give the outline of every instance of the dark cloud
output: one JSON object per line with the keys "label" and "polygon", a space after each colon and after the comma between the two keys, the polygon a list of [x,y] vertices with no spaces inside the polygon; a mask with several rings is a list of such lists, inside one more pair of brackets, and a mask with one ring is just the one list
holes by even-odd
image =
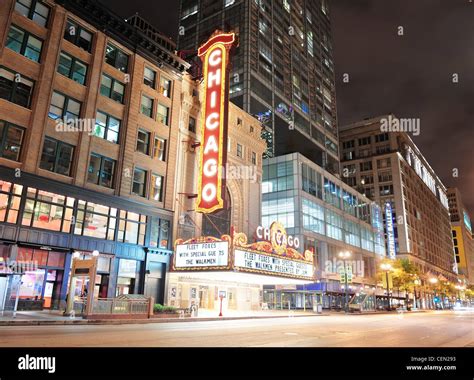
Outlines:
{"label": "dark cloud", "polygon": [[[421,117],[421,134],[414,140],[446,186],[456,186],[461,190],[464,201],[474,219],[474,156],[473,152],[474,136],[473,117],[474,113],[474,4],[467,0],[331,0],[337,86],[337,104],[339,121],[341,125],[368,117],[391,112],[400,117]],[[126,17],[138,12],[165,34],[175,38],[177,34],[179,0],[99,0],[121,16]],[[342,83],[342,73],[350,73],[350,84]],[[452,83],[452,73],[459,73],[459,84]],[[404,26],[404,36],[397,36],[397,26]],[[453,168],[459,169],[459,177],[454,179],[452,175]]]}
{"label": "dark cloud", "polygon": [[[472,146],[474,142],[474,128],[472,120],[474,113],[474,22],[474,3],[464,0],[332,0],[332,18],[337,86],[338,118],[341,125],[368,117],[391,112],[400,117],[419,117],[421,121],[421,134],[413,139],[446,186],[455,186],[460,189],[466,206],[474,218],[474,156]],[[342,73],[350,73],[350,83],[342,83]],[[459,74],[459,84],[452,83],[453,72]],[[404,28],[404,36],[397,35],[399,25]],[[459,169],[459,178],[453,177],[453,168]]]}

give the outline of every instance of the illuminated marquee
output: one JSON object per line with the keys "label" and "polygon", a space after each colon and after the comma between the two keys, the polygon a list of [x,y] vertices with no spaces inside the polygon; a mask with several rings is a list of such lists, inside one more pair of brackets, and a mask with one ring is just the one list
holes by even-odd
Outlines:
{"label": "illuminated marquee", "polygon": [[225,165],[226,153],[224,142],[227,131],[227,109],[228,105],[227,90],[227,72],[229,51],[235,40],[235,33],[220,33],[214,35],[203,45],[199,48],[198,53],[203,63],[204,85],[204,107],[202,131],[202,146],[201,150],[197,205],[196,210],[203,213],[210,213],[225,207],[222,195],[224,184],[221,171]]}

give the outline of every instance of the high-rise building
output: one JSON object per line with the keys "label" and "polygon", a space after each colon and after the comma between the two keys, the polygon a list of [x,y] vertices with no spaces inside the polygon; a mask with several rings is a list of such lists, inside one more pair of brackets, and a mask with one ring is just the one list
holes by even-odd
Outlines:
{"label": "high-rise building", "polygon": [[[398,119],[392,114],[365,120],[340,128],[342,176],[345,182],[379,204],[383,210],[388,257],[406,257],[419,268],[425,280],[434,277],[453,282],[457,281],[446,189],[418,148],[407,133],[390,129]],[[412,125],[413,131],[417,129],[416,120],[405,120],[405,126]]]}
{"label": "high-rise building", "polygon": [[471,220],[466,208],[463,204],[461,194],[457,188],[448,188],[448,192],[447,192],[449,205],[453,242],[456,261],[460,275],[464,276],[467,281],[471,284],[474,284],[474,244]]}
{"label": "high-rise building", "polygon": [[174,54],[169,43],[150,37],[122,19],[96,1],[86,0],[30,1],[3,0],[0,4],[0,257],[5,261],[37,263],[34,269],[24,273],[19,293],[20,309],[57,308],[66,300],[72,256],[88,257],[98,250],[98,276],[89,288],[96,296],[107,297],[130,293],[145,293],[163,303],[166,268],[172,252],[172,231],[175,196],[175,174],[181,101],[181,82],[189,65]]}
{"label": "high-rise building", "polygon": [[267,142],[267,150],[264,158],[299,152],[320,166],[334,174],[339,175],[338,138],[337,129],[333,53],[328,0],[180,0],[178,48],[183,56],[195,54],[198,46],[216,30],[233,31],[238,35],[238,45],[232,57],[230,100],[249,113],[259,118],[264,126],[263,136]]}

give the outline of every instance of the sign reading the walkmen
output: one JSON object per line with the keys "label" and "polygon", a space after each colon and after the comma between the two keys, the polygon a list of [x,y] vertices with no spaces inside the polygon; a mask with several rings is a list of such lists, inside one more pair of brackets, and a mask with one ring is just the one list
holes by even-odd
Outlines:
{"label": "sign reading the walkmen", "polygon": [[272,256],[249,251],[247,251],[236,249],[234,252],[234,266],[245,270],[262,272],[266,272],[269,274],[276,274],[280,276],[289,277],[313,279],[313,265],[309,263]]}
{"label": "sign reading the walkmen", "polygon": [[203,103],[204,113],[202,129],[200,160],[200,170],[198,180],[198,194],[196,211],[203,213],[211,213],[224,207],[224,201],[222,195],[225,180],[222,175],[222,169],[226,163],[226,148],[224,144],[227,132],[228,85],[227,81],[229,52],[235,40],[235,33],[216,33],[198,49],[198,54],[203,63],[204,91],[204,99]]}
{"label": "sign reading the walkmen", "polygon": [[175,269],[198,268],[202,268],[223,267],[228,265],[229,245],[227,241],[214,241],[216,242],[211,242],[188,244],[184,244],[176,245],[175,256]]}

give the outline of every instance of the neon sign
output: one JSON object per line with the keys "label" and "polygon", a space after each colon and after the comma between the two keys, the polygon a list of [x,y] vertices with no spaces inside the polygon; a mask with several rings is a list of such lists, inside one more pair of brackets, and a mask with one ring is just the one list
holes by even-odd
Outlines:
{"label": "neon sign", "polygon": [[200,157],[200,168],[198,185],[197,212],[211,213],[224,207],[222,194],[225,184],[221,171],[225,164],[227,150],[224,145],[227,131],[227,119],[228,97],[227,74],[229,51],[235,40],[235,33],[216,33],[198,49],[198,54],[203,63],[204,87],[204,113],[202,129],[202,147]]}

